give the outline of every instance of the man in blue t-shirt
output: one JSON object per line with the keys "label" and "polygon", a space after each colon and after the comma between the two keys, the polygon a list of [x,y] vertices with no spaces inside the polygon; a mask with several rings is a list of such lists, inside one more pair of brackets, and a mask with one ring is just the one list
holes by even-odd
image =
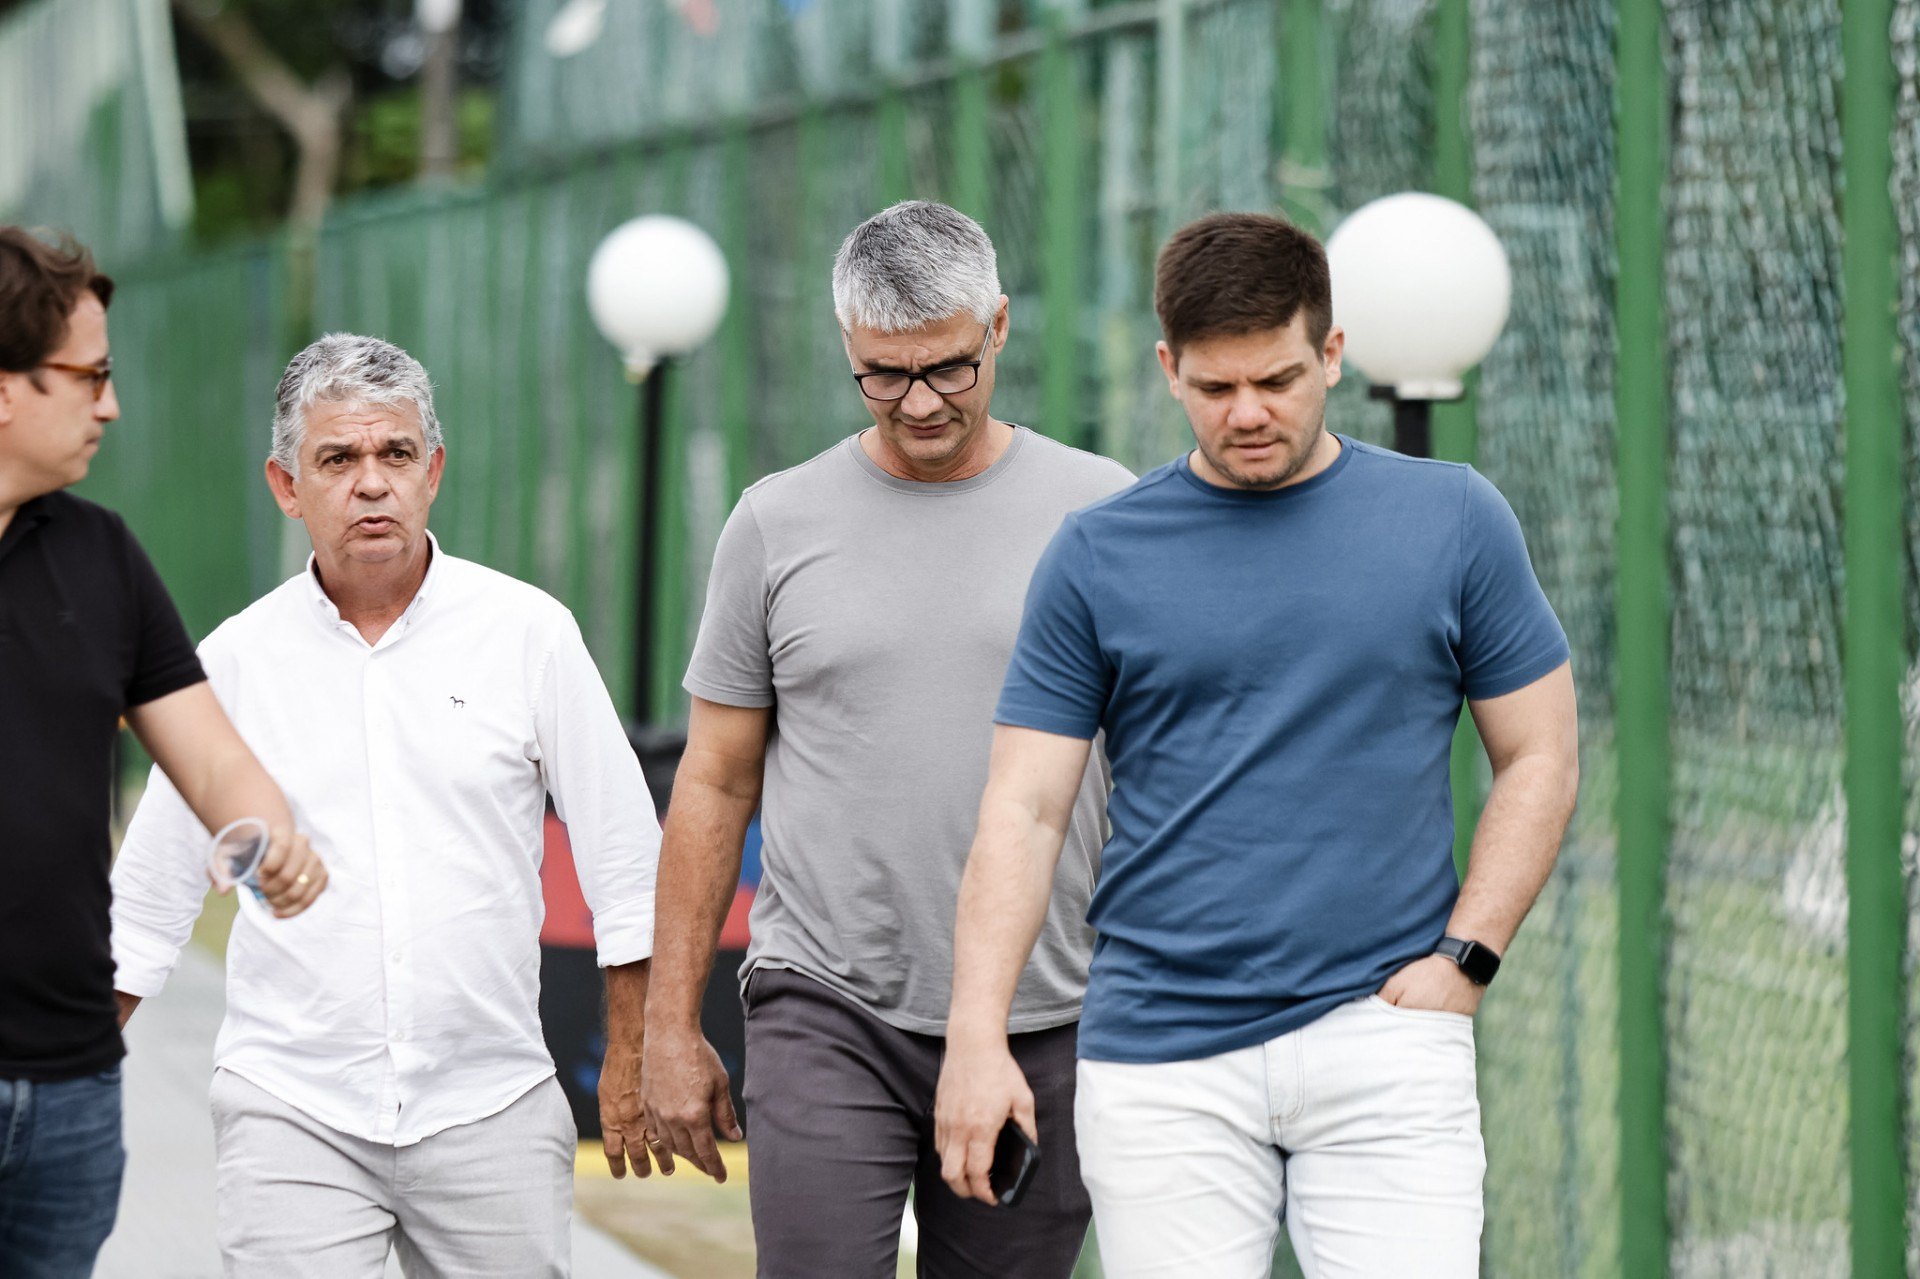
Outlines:
{"label": "man in blue t-shirt", "polygon": [[[1307,233],[1271,217],[1223,213],[1184,227],[1163,249],[1157,269],[1158,355],[1199,447],[1067,519],[1038,565],[998,711],[991,771],[960,899],[948,1040],[936,1111],[944,1178],[959,1192],[987,1200],[994,1140],[1008,1118],[1033,1132],[1033,1097],[1005,1046],[1006,1009],[1045,909],[1061,837],[1092,738],[1104,729],[1113,776],[1112,833],[1088,916],[1098,935],[1079,1038],[1077,1143],[1107,1275],[1266,1276],[1282,1215],[1308,1277],[1477,1275],[1484,1170],[1471,1025],[1484,988],[1551,869],[1577,791],[1576,712],[1565,637],[1534,577],[1516,518],[1497,491],[1471,468],[1403,457],[1326,431],[1325,398],[1342,373],[1324,249]],[[1462,888],[1451,864],[1450,744],[1463,699],[1472,711],[1495,775]]]}

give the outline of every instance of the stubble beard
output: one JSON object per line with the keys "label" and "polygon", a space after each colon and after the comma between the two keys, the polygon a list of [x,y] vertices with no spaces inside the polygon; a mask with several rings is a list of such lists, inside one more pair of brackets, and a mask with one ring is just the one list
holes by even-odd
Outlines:
{"label": "stubble beard", "polygon": [[1303,446],[1291,455],[1278,475],[1269,477],[1251,474],[1229,464],[1209,450],[1196,431],[1195,436],[1196,445],[1213,469],[1226,478],[1237,488],[1254,491],[1271,491],[1286,486],[1311,462],[1325,433],[1325,408],[1311,429]]}

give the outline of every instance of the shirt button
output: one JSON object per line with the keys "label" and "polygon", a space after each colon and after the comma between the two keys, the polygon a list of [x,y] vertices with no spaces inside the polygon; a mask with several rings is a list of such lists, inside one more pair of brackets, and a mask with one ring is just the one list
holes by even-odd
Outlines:
{"label": "shirt button", "polygon": [[401,963],[402,956],[401,952],[395,951],[390,954],[390,961],[395,964]]}
{"label": "shirt button", "polygon": [[407,1040],[408,1036],[408,1032],[404,1029],[394,1031],[393,1038],[396,1042],[403,1042]]}

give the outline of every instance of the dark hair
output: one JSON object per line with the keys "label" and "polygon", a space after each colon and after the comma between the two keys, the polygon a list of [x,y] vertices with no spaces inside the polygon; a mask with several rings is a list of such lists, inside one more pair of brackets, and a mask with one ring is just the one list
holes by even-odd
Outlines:
{"label": "dark hair", "polygon": [[84,293],[91,290],[105,307],[111,300],[113,281],[98,271],[90,251],[69,236],[52,243],[19,226],[0,226],[0,370],[25,373],[34,369],[67,340],[69,319]]}
{"label": "dark hair", "polygon": [[1287,326],[1304,311],[1308,338],[1316,349],[1323,345],[1332,323],[1330,274],[1324,248],[1311,234],[1280,218],[1253,213],[1215,213],[1176,230],[1159,253],[1155,282],[1155,305],[1165,339],[1176,355],[1185,344],[1209,336],[1242,334]]}

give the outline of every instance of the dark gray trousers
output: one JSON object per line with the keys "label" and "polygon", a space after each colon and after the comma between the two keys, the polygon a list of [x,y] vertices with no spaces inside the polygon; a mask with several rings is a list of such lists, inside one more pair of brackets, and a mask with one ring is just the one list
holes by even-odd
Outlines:
{"label": "dark gray trousers", "polygon": [[944,1039],[897,1030],[813,979],[784,969],[755,970],[747,992],[745,1087],[750,1156],[749,1186],[761,1279],[891,1279],[896,1274],[900,1226],[910,1185],[919,1232],[918,1273],[924,1279],[977,1278],[1066,1279],[1086,1238],[1091,1209],[1081,1178],[1073,1131],[1076,1025],[1011,1036],[1011,1050],[1034,1092],[1042,1160],[1026,1196],[1016,1208],[998,1208],[955,1196],[941,1180],[932,1113]]}

